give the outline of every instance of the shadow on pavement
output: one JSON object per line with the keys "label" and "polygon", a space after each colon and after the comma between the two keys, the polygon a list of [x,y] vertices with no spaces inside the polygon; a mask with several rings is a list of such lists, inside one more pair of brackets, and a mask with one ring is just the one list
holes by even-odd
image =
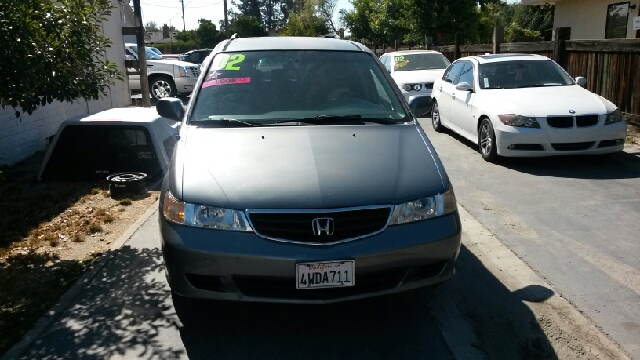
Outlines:
{"label": "shadow on pavement", "polygon": [[504,359],[545,360],[559,358],[534,314],[523,301],[541,302],[555,295],[553,291],[542,286],[532,285],[513,292],[508,289],[490,272],[486,269],[480,260],[463,245],[458,260],[457,274],[452,280],[436,288],[431,292],[427,291],[428,301],[432,301],[431,296],[442,296],[443,292],[448,293],[474,329],[477,339],[481,342],[480,346],[484,351],[489,359]]}
{"label": "shadow on pavement", "polygon": [[[495,164],[517,171],[537,176],[546,176],[566,178],[589,179],[623,179],[640,178],[640,149],[635,149],[608,155],[575,155],[529,158],[500,158]],[[475,156],[481,157],[477,150],[477,145],[465,138],[452,131],[447,129],[444,133],[455,139],[475,152]]]}
{"label": "shadow on pavement", "polygon": [[136,249],[125,245],[81,292],[73,302],[22,356],[29,359],[78,358],[89,359],[118,358],[263,359],[404,359],[410,358],[451,359],[451,355],[427,305],[446,291],[474,327],[482,349],[493,359],[557,359],[556,354],[533,314],[520,298],[540,301],[553,294],[543,288],[528,287],[514,294],[504,287],[465,246],[459,257],[459,271],[453,280],[426,292],[414,292],[328,305],[299,305],[215,302],[203,301],[194,310],[200,320],[198,325],[187,328],[183,327],[175,314],[171,301],[171,294],[165,280],[161,251],[157,248]]}

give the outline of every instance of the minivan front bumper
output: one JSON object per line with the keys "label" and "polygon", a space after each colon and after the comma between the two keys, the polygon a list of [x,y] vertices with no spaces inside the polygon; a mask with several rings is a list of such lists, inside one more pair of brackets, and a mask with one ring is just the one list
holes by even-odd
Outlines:
{"label": "minivan front bumper", "polygon": [[[260,237],[252,232],[221,231],[177,225],[166,221],[160,211],[159,220],[161,228],[163,255],[166,264],[167,276],[172,291],[186,297],[224,300],[293,303],[328,303],[400,292],[442,282],[452,277],[455,271],[454,264],[460,249],[461,227],[458,213],[409,224],[391,226],[377,235],[338,244],[315,246],[274,241]],[[355,286],[339,288],[317,289],[296,289],[296,263],[333,260],[355,260]]]}

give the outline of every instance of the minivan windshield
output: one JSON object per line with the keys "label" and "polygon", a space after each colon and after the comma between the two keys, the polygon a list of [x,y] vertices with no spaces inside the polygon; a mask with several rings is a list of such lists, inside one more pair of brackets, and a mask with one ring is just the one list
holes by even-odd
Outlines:
{"label": "minivan windshield", "polygon": [[480,88],[485,89],[509,89],[535,87],[555,86],[574,85],[573,79],[568,75],[554,62],[550,60],[514,60],[512,61],[504,61],[482,64],[478,66],[478,77]]}
{"label": "minivan windshield", "polygon": [[407,71],[426,70],[445,69],[450,63],[448,59],[439,53],[420,53],[416,54],[407,54],[395,56],[395,60],[394,71]]}
{"label": "minivan windshield", "polygon": [[257,51],[221,53],[215,55],[195,99],[189,119],[191,123],[225,123],[229,126],[256,124],[260,125],[295,124],[295,119],[301,119],[300,123],[320,123],[324,120],[334,123],[340,121],[365,122],[369,119],[376,119],[378,123],[391,123],[411,121],[394,90],[383,74],[372,55],[362,52],[330,51],[288,51]]}

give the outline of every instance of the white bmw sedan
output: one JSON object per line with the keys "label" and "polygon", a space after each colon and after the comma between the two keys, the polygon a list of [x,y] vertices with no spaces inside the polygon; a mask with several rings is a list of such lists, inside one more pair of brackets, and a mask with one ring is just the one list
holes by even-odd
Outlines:
{"label": "white bmw sedan", "polygon": [[580,77],[573,79],[559,66],[547,57],[528,54],[499,54],[464,57],[451,64],[442,77],[435,82],[433,92],[432,123],[435,131],[441,131],[446,127],[477,144],[482,157],[488,161],[495,161],[499,156],[514,157],[523,157],[580,154],[607,154],[622,151],[626,134],[626,125],[621,112],[613,103],[583,88],[587,79]]}

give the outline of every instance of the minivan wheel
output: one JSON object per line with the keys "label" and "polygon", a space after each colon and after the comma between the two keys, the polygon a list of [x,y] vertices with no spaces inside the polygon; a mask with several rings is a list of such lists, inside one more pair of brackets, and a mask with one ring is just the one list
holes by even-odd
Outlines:
{"label": "minivan wheel", "polygon": [[158,76],[151,79],[149,86],[150,92],[153,99],[158,100],[162,98],[171,97],[175,97],[177,94],[176,86],[171,78],[167,76]]}
{"label": "minivan wheel", "polygon": [[445,130],[443,125],[441,123],[438,106],[437,102],[434,102],[432,108],[431,116],[432,118],[432,125],[435,131],[438,132],[442,132]]}
{"label": "minivan wheel", "polygon": [[497,160],[497,147],[494,130],[491,122],[489,119],[485,118],[482,122],[479,128],[478,135],[478,142],[479,150],[484,160],[491,162]]}

